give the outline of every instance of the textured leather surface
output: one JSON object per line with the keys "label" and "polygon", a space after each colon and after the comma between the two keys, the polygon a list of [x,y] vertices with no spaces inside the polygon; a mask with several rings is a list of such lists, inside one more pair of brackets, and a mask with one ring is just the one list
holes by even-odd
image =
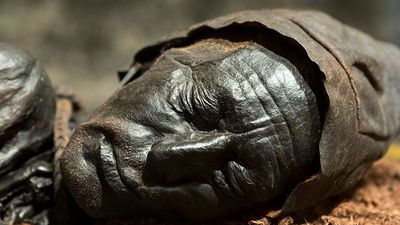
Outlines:
{"label": "textured leather surface", "polygon": [[283,202],[280,212],[284,214],[309,206],[324,198],[341,192],[353,186],[376,159],[384,154],[388,144],[399,130],[400,116],[399,103],[400,87],[399,48],[377,41],[365,34],[347,26],[322,13],[309,11],[273,10],[240,12],[195,25],[187,30],[168,37],[156,44],[139,51],[124,81],[130,81],[113,96],[76,130],[63,156],[62,169],[67,184],[78,203],[87,212],[95,217],[164,216],[178,215],[183,218],[206,220],[230,215],[235,212],[265,205]]}

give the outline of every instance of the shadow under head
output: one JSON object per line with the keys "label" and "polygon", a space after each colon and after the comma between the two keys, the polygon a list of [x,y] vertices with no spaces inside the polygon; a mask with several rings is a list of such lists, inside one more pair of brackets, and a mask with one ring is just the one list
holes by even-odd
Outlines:
{"label": "shadow under head", "polygon": [[226,216],[234,212],[267,204],[280,203],[281,213],[285,214],[307,207],[321,199],[344,191],[354,186],[374,161],[383,155],[400,126],[400,106],[396,104],[400,95],[400,67],[397,62],[400,57],[399,49],[389,44],[377,41],[365,34],[347,26],[322,13],[309,11],[274,10],[240,12],[201,23],[165,39],[157,44],[143,49],[136,55],[132,67],[121,77],[125,85],[76,130],[62,158],[62,169],[65,180],[76,201],[89,214],[96,217],[162,216],[177,215],[191,219],[204,220]]}

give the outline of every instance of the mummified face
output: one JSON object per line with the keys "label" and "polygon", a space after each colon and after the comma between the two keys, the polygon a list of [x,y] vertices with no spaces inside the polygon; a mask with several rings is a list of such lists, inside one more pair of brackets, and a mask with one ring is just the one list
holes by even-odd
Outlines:
{"label": "mummified face", "polygon": [[295,184],[304,179],[317,152],[319,125],[319,117],[314,95],[294,66],[279,56],[254,43],[235,43],[219,40],[205,40],[184,48],[171,49],[163,53],[145,74],[122,88],[88,119],[77,128],[62,158],[62,169],[65,180],[79,205],[88,213],[97,217],[129,216],[154,214],[169,215],[177,214],[194,219],[204,219],[218,217],[246,207],[256,206],[288,192]]}

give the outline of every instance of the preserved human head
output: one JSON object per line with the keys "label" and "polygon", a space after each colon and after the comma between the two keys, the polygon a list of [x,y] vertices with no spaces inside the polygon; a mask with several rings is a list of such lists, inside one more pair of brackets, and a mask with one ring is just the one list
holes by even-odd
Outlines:
{"label": "preserved human head", "polygon": [[389,143],[400,130],[400,109],[397,103],[400,95],[399,48],[378,41],[363,33],[345,25],[320,12],[287,10],[255,10],[239,12],[195,25],[187,30],[139,51],[123,81],[131,81],[119,90],[86,121],[77,128],[62,158],[62,169],[65,180],[74,198],[85,211],[96,217],[172,216],[204,220],[226,216],[230,213],[262,205],[277,204],[281,215],[307,207],[322,199],[353,188],[374,161],[384,154]]}
{"label": "preserved human head", "polygon": [[[161,215],[179,214],[189,218],[213,218],[245,208],[263,204],[281,195],[287,194],[298,183],[309,175],[316,156],[319,136],[319,118],[315,96],[295,67],[288,61],[258,44],[250,42],[235,43],[219,39],[201,41],[188,47],[170,49],[162,54],[145,74],[122,88],[77,128],[63,156],[62,166],[65,180],[78,203],[90,214],[102,217],[140,215],[156,211]],[[119,204],[121,208],[112,208]]]}

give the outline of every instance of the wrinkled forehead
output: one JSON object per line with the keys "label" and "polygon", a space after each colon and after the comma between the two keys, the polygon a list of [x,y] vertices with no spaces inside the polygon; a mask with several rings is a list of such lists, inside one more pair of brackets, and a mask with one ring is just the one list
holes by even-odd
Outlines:
{"label": "wrinkled forehead", "polygon": [[22,70],[27,67],[34,62],[33,58],[23,51],[22,50],[9,45],[8,44],[0,43],[0,76],[5,73],[10,72],[14,70]]}
{"label": "wrinkled forehead", "polygon": [[[249,73],[259,75],[264,77],[269,76],[270,82],[273,82],[273,75],[281,75],[298,73],[292,64],[288,61],[262,46],[254,42],[249,41],[241,42],[232,42],[221,39],[207,39],[193,44],[187,47],[171,49],[163,53],[166,57],[164,59],[174,62],[179,62],[172,74],[176,73],[180,69],[185,68],[186,73],[190,73],[200,79],[202,77],[209,82],[212,80],[212,74],[222,77],[227,74],[231,75],[237,74],[242,76]],[[234,80],[241,80],[240,76],[239,78]],[[292,77],[288,75],[287,78]]]}
{"label": "wrinkled forehead", "polygon": [[167,55],[167,58],[175,60],[187,66],[195,66],[207,62],[214,62],[219,61],[233,54],[238,51],[247,47],[253,43],[251,42],[231,42],[227,40],[221,39],[205,39],[188,46],[180,48],[174,48],[170,49],[163,53],[163,54]]}

